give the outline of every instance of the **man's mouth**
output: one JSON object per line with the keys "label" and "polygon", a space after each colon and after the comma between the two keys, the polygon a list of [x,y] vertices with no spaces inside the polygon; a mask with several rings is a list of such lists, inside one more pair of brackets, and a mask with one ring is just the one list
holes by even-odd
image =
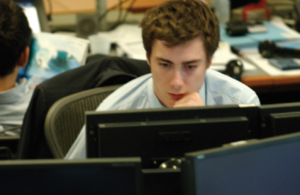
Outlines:
{"label": "man's mouth", "polygon": [[183,98],[185,94],[178,94],[168,93],[170,97],[174,100],[178,100],[182,98],[182,96]]}

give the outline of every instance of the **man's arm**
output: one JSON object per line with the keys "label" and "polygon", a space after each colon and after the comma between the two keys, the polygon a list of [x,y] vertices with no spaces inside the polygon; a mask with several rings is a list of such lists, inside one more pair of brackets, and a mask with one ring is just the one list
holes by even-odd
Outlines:
{"label": "man's arm", "polygon": [[68,152],[65,157],[65,159],[85,159],[86,157],[86,126],[84,125],[81,130],[78,136],[72,146]]}

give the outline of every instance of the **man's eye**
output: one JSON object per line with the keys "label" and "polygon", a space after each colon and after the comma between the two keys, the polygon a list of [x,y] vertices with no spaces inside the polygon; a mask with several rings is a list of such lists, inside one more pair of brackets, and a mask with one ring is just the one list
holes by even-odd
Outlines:
{"label": "man's eye", "polygon": [[170,65],[166,63],[160,63],[160,66],[165,67],[169,67]]}
{"label": "man's eye", "polygon": [[188,65],[185,67],[189,70],[192,70],[196,68],[196,65]]}

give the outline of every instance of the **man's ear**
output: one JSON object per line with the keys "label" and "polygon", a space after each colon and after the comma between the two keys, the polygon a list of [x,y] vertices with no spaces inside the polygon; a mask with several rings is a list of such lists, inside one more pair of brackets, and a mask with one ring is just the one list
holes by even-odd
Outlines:
{"label": "man's ear", "polygon": [[19,57],[18,64],[16,64],[20,67],[25,67],[27,65],[29,58],[29,56],[30,50],[28,45],[23,51],[21,54],[20,59]]}

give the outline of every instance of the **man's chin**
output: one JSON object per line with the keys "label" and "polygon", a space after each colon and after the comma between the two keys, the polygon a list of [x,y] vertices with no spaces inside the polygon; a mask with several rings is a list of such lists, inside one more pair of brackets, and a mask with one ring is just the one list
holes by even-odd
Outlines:
{"label": "man's chin", "polygon": [[172,106],[176,103],[174,102],[169,102],[171,101],[167,102],[164,102],[159,100],[161,104],[165,107],[169,108],[174,107]]}
{"label": "man's chin", "polygon": [[174,101],[170,101],[165,104],[163,105],[166,107],[170,108],[174,107],[174,106],[176,102]]}

